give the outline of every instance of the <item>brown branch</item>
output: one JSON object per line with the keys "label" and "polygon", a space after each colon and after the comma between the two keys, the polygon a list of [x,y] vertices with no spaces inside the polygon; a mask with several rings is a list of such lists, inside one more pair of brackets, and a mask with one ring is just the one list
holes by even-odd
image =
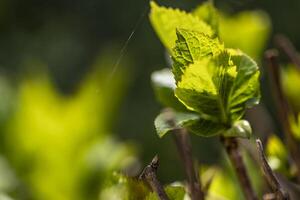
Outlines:
{"label": "brown branch", "polygon": [[[187,175],[189,192],[190,195],[192,200],[204,200],[204,193],[201,188],[201,184],[197,171],[199,171],[195,168],[192,155],[192,149],[190,139],[187,130],[184,128],[173,129],[173,135],[176,146],[183,164],[186,175]],[[166,114],[166,119],[171,127],[175,127],[174,114],[172,110],[171,109],[167,109],[165,110]]]}
{"label": "brown branch", "polygon": [[[267,181],[269,185],[273,192],[275,198],[273,199],[280,200],[289,200],[289,196],[287,192],[282,188],[277,178],[270,167],[264,154],[263,146],[260,140],[258,139],[256,140],[257,150],[259,154],[260,162],[260,163],[263,173],[263,174]],[[272,199],[269,197],[273,196],[271,194],[267,194],[265,198],[265,199],[267,198]]]}
{"label": "brown branch", "polygon": [[300,57],[291,41],[285,36],[279,34],[275,36],[274,41],[275,39],[275,44],[284,52],[291,61],[293,63],[297,66],[300,71]]}
{"label": "brown branch", "polygon": [[178,130],[174,130],[174,140],[176,144],[180,157],[184,166],[185,172],[187,176],[190,194],[192,200],[203,200],[204,198],[204,194],[201,189],[201,186],[199,178],[197,175],[194,165],[191,153],[191,148],[190,139],[186,129],[176,129]]}
{"label": "brown branch", "polygon": [[142,172],[139,177],[139,179],[147,181],[151,188],[158,196],[160,200],[169,200],[169,199],[163,187],[158,180],[156,174],[159,164],[159,160],[157,154],[152,160],[150,164],[146,166]]}
{"label": "brown branch", "polygon": [[229,138],[221,137],[221,141],[223,144],[234,168],[242,189],[247,200],[258,200],[258,199],[251,184],[250,179],[247,172],[246,167],[242,158],[242,156],[239,150],[237,138]]}
{"label": "brown branch", "polygon": [[276,107],[278,120],[282,123],[282,127],[286,137],[286,142],[290,152],[292,158],[296,166],[297,170],[297,174],[298,182],[300,181],[300,151],[297,142],[294,137],[292,132],[291,129],[289,121],[289,113],[291,113],[290,108],[288,102],[283,93],[283,92],[280,79],[280,72],[279,70],[280,68],[277,61],[278,53],[276,50],[269,50],[265,52],[265,57],[268,62],[268,71],[271,89],[273,94],[272,93]]}

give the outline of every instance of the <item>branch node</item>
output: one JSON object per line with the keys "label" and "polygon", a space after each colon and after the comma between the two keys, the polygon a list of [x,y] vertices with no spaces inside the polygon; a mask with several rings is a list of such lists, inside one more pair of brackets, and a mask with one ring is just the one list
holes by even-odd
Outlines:
{"label": "branch node", "polygon": [[160,200],[169,200],[169,199],[163,187],[157,178],[156,173],[157,170],[159,165],[159,159],[157,155],[152,159],[151,163],[146,166],[142,172],[139,177],[140,180],[145,180],[150,186],[153,192],[154,191],[156,193]]}

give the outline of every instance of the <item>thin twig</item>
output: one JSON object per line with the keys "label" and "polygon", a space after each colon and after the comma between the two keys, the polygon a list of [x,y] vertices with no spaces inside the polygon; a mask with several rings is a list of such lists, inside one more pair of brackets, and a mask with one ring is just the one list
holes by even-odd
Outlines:
{"label": "thin twig", "polygon": [[265,52],[265,57],[268,62],[268,70],[270,78],[269,78],[274,100],[276,107],[278,120],[282,123],[282,127],[284,132],[286,136],[286,141],[292,158],[295,163],[297,170],[297,174],[298,182],[300,182],[300,151],[297,142],[294,137],[292,132],[291,129],[289,121],[289,114],[291,113],[290,108],[288,102],[283,93],[283,92],[280,79],[280,74],[279,70],[280,68],[277,61],[278,53],[276,50],[269,50]]}
{"label": "thin twig", "polygon": [[[189,193],[191,197],[192,200],[204,200],[204,193],[201,188],[201,184],[197,171],[199,171],[195,168],[192,155],[192,149],[190,139],[187,130],[184,128],[178,128],[173,131],[173,135],[174,139],[176,145],[181,159],[184,166],[184,169],[188,179],[188,183]],[[166,114],[166,119],[170,125],[170,126],[175,127],[174,114],[172,110],[171,109],[167,109],[165,110]]]}
{"label": "thin twig", "polygon": [[242,158],[242,156],[239,150],[237,138],[229,138],[221,137],[221,141],[223,144],[230,159],[240,183],[242,189],[247,200],[258,200],[258,199],[251,184],[250,179],[247,172],[246,167]]}
{"label": "thin twig", "polygon": [[191,153],[191,148],[190,139],[186,129],[176,129],[178,130],[174,130],[174,139],[185,170],[186,176],[187,174],[189,188],[191,197],[192,200],[202,200],[204,199],[204,195],[201,189],[201,186],[199,178],[197,175],[194,165]]}
{"label": "thin twig", "polygon": [[161,184],[158,180],[156,174],[159,164],[159,160],[157,154],[152,160],[150,164],[146,166],[142,172],[139,177],[139,179],[147,181],[151,188],[158,196],[160,200],[169,200],[169,199],[162,185]]}
{"label": "thin twig", "polygon": [[285,36],[280,34],[279,34],[275,36],[274,41],[275,39],[275,44],[284,52],[291,61],[293,63],[297,66],[300,71],[300,57],[291,41]]}
{"label": "thin twig", "polygon": [[[257,150],[259,154],[260,162],[260,163],[263,173],[269,185],[272,190],[276,200],[289,200],[289,196],[287,192],[283,189],[268,163],[266,158],[264,154],[262,142],[258,139],[256,140]],[[265,196],[271,196],[270,194],[269,194]],[[266,198],[268,197],[264,197]]]}

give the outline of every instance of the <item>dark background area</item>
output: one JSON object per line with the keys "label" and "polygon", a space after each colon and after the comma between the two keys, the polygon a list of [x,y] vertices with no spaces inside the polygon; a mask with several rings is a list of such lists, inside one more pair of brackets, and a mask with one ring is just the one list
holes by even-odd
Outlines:
{"label": "dark background area", "polygon": [[[132,61],[130,81],[130,86],[119,111],[115,116],[115,122],[112,128],[114,133],[118,135],[121,139],[132,140],[138,145],[141,159],[145,165],[155,154],[159,154],[163,163],[160,172],[164,180],[172,181],[179,165],[171,137],[159,139],[154,130],[153,121],[161,108],[155,99],[150,82],[150,74],[155,70],[165,67],[167,64],[165,60],[164,49],[152,29],[148,20],[149,2],[145,0],[129,0],[125,1],[107,0],[26,0],[0,0],[0,68],[2,73],[17,81],[31,66],[26,66],[27,60],[41,60],[48,65],[48,69],[57,87],[63,93],[71,95],[80,81],[89,70],[92,63],[99,52],[108,47],[113,46],[120,50],[120,54],[116,54],[115,61],[122,55],[130,57]],[[272,20],[273,28],[273,34],[282,33],[289,37],[296,47],[300,47],[300,31],[298,20],[300,16],[300,1],[296,0],[276,1],[266,0],[262,1],[256,0],[238,0],[222,1],[214,1],[218,8],[229,13],[234,13],[241,10],[258,9],[266,11]],[[213,162],[220,155],[216,145],[218,141],[211,139],[203,139],[193,136],[194,148],[196,156],[208,162]],[[159,4],[190,10],[202,2],[194,0],[159,0]],[[122,50],[133,30],[134,34],[123,52]],[[122,68],[122,59],[118,66]],[[210,140],[204,145],[203,140]]]}

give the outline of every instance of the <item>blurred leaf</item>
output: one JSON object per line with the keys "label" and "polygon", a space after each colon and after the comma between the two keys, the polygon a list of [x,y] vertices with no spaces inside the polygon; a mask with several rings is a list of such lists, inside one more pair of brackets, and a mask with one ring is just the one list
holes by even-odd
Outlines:
{"label": "blurred leaf", "polygon": [[[100,170],[105,172],[105,171],[109,172],[116,169],[124,169],[131,163],[129,162],[134,162],[135,157],[134,156],[134,155],[136,151],[133,145],[129,143],[123,143],[118,141],[114,138],[111,136],[107,136],[107,137],[97,140],[94,141],[94,144],[91,144],[89,148],[87,148],[87,152],[85,156],[85,158],[87,162],[89,168],[92,168]],[[107,159],[108,154],[109,155],[109,159]]]}
{"label": "blurred leaf", "polygon": [[7,195],[3,193],[0,193],[0,200],[14,200],[12,198]]}
{"label": "blurred leaf", "polygon": [[291,127],[291,130],[294,136],[297,140],[300,140],[300,113],[297,114],[299,115],[293,116],[295,115],[291,115],[289,118],[289,122]]}
{"label": "blurred leaf", "polygon": [[287,161],[288,157],[287,149],[286,148],[279,138],[275,135],[273,133],[268,139],[266,147],[266,152],[267,156],[274,156],[278,158],[283,161]]}
{"label": "blurred leaf", "polygon": [[288,152],[285,146],[282,142],[277,136],[273,134],[268,139],[266,146],[266,153],[270,167],[275,171],[280,172],[286,175],[290,174],[289,173],[288,164]]}
{"label": "blurred leaf", "polygon": [[271,24],[267,14],[261,11],[249,11],[241,12],[237,14],[230,16],[223,14],[214,8],[212,1],[207,1],[194,10],[193,14],[201,19],[211,26],[215,33],[219,33],[221,40],[225,43],[227,48],[236,48],[240,49],[247,54],[256,60],[260,60],[259,59],[267,42],[270,32],[271,28]]}
{"label": "blurred leaf", "polygon": [[240,49],[247,54],[256,60],[258,60],[262,54],[264,49],[270,32],[271,26],[270,21],[268,17],[264,12],[260,11],[245,11],[232,16],[228,16],[220,13],[219,22],[219,26],[220,24],[219,31],[220,37],[226,45],[226,47],[231,48],[236,48]]}
{"label": "blurred leaf", "polygon": [[91,199],[98,195],[98,190],[107,173],[113,170],[121,170],[129,164],[134,161],[135,151],[131,144],[122,144],[109,135],[111,126],[112,116],[123,95],[126,84],[126,71],[117,70],[112,75],[111,67],[115,63],[111,56],[105,55],[95,62],[94,68],[81,83],[78,90],[67,96],[58,92],[50,80],[46,73],[28,76],[20,83],[18,95],[18,105],[13,116],[7,124],[3,142],[5,154],[27,188],[31,199],[56,200],[73,199],[71,200]]}
{"label": "blurred leaf", "polygon": [[3,124],[10,116],[13,110],[15,105],[15,101],[16,97],[15,96],[15,92],[16,92],[8,80],[2,75],[1,77],[0,75],[0,92],[1,96],[0,103],[0,122]]}
{"label": "blurred leaf", "polygon": [[239,199],[243,199],[241,192],[237,187],[237,184],[229,174],[217,168],[216,167],[213,177],[212,181],[210,185],[206,199],[209,200],[228,200]]}
{"label": "blurred leaf", "polygon": [[297,86],[300,85],[300,70],[296,68],[298,67],[293,65],[287,65],[281,72],[281,78],[283,90],[284,93],[287,97],[293,108],[293,109],[296,113],[300,112],[300,100],[299,102],[300,96],[300,88]]}
{"label": "blurred leaf", "polygon": [[158,5],[153,1],[151,1],[150,4],[151,7],[150,18],[151,23],[158,36],[161,40],[170,53],[172,53],[172,49],[175,45],[176,35],[176,29],[179,28],[188,29],[201,32],[211,36],[214,34],[211,28],[205,22],[201,20],[197,17],[185,12],[178,9],[166,8]]}
{"label": "blurred leaf", "polygon": [[[106,199],[115,200],[138,200],[142,199],[149,200],[159,200],[156,194],[148,189],[144,182],[134,178],[128,177],[118,173],[114,173],[112,177],[107,181],[109,182],[105,188],[103,188],[100,194],[100,200],[108,200]],[[178,184],[170,184],[165,187],[165,190],[170,200],[183,200],[185,195],[185,189],[182,185]]]}
{"label": "blurred leaf", "polygon": [[203,192],[206,193],[207,193],[213,180],[215,174],[218,173],[219,169],[217,167],[213,166],[209,166],[201,165],[200,170],[199,168],[199,173],[200,177],[199,177],[202,184]]}
{"label": "blurred leaf", "polygon": [[145,199],[146,197],[150,192],[146,185],[145,186],[143,182],[133,178],[127,177],[123,175],[116,173],[114,173],[114,174],[110,181],[111,181],[110,185],[102,189],[99,200],[108,200],[106,199],[115,200],[132,200]]}
{"label": "blurred leaf", "polygon": [[11,167],[7,161],[4,157],[0,156],[0,193],[3,192],[7,193],[15,191],[16,188],[18,184],[18,181],[16,176],[14,172],[11,168]]}
{"label": "blurred leaf", "polygon": [[[184,187],[178,186],[167,186],[166,185],[165,190],[170,200],[184,200],[185,198],[185,193],[186,195]],[[159,200],[159,198],[158,198],[156,193],[151,192],[146,198],[145,200]]]}
{"label": "blurred leaf", "polygon": [[192,13],[193,15],[197,16],[208,24],[210,25],[214,32],[218,34],[219,24],[219,19],[218,12],[214,6],[212,0],[209,0],[203,3],[195,9]]}
{"label": "blurred leaf", "polygon": [[[201,179],[205,185],[206,181],[211,181],[209,186],[207,195],[206,199],[211,200],[234,200],[238,199],[241,200],[245,199],[243,192],[236,175],[234,168],[227,158],[224,163],[222,168],[214,166],[201,167]],[[254,161],[252,157],[245,151],[241,151],[244,162],[247,170],[250,175],[250,179],[254,188],[259,197],[263,194],[264,190],[264,185],[265,183],[262,177],[260,169]]]}
{"label": "blurred leaf", "polygon": [[185,196],[186,192],[185,193],[185,189],[184,187],[176,186],[169,186],[165,187],[165,190],[169,198],[173,200],[183,200]]}
{"label": "blurred leaf", "polygon": [[176,87],[174,78],[172,73],[170,69],[166,68],[161,70],[153,72],[151,76],[151,79],[154,90],[157,98],[160,103],[165,106],[168,107],[174,108],[176,110],[181,111],[185,111],[187,110],[185,106],[175,97],[174,92],[175,87]]}

